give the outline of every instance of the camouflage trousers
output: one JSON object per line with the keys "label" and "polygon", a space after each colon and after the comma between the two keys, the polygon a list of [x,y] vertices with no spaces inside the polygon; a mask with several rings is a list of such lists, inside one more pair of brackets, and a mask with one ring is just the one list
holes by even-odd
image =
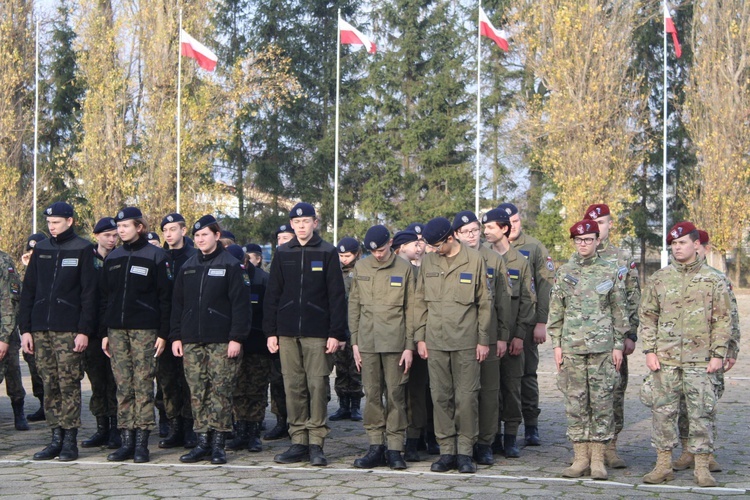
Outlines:
{"label": "camouflage trousers", "polygon": [[32,333],[34,344],[35,357],[44,388],[44,407],[47,425],[51,428],[75,429],[80,427],[81,399],[81,381],[83,377],[83,353],[74,352],[76,332],[69,332],[40,331]]}
{"label": "camouflage trousers", "polygon": [[346,396],[360,399],[364,397],[361,374],[357,371],[351,345],[348,341],[344,349],[336,351],[333,356],[336,373],[334,388],[336,393],[339,398],[346,397]]}
{"label": "camouflage trousers", "polygon": [[614,418],[613,391],[618,375],[612,360],[611,352],[583,355],[563,354],[563,361],[557,376],[557,385],[564,397],[568,427],[566,436],[573,442],[609,442],[614,436]]}
{"label": "camouflage trousers", "polygon": [[157,330],[109,329],[109,349],[112,356],[111,364],[117,387],[118,410],[117,414],[119,429],[134,429],[151,430],[155,429],[154,406],[154,380],[156,372],[155,343],[157,336]]}
{"label": "camouflage trousers", "polygon": [[628,384],[628,379],[629,375],[628,368],[628,356],[623,356],[623,358],[619,374],[618,381],[615,385],[613,394],[614,406],[615,435],[619,434],[622,430],[624,426],[624,412],[625,394]]}
{"label": "camouflage trousers", "polygon": [[652,388],[650,401],[652,410],[652,445],[658,450],[671,450],[678,445],[678,420],[680,404],[680,397],[684,395],[688,420],[688,451],[695,454],[713,453],[714,448],[716,408],[718,400],[716,387],[721,385],[719,375],[706,373],[706,366],[687,366],[679,367],[662,365],[660,370],[650,374],[650,380],[645,381],[641,394],[642,401],[647,388]]}
{"label": "camouflage trousers", "polygon": [[269,375],[271,364],[271,358],[266,354],[245,354],[238,368],[237,378],[233,396],[233,413],[236,421],[263,422],[265,415],[265,410],[268,404],[268,397]]}
{"label": "camouflage trousers", "polygon": [[84,368],[90,382],[92,390],[89,406],[91,414],[96,417],[113,417],[117,415],[117,404],[116,391],[117,389],[112,369],[110,360],[102,350],[101,340],[94,338],[90,338],[88,347],[84,353]]}
{"label": "camouflage trousers", "polygon": [[280,358],[279,354],[271,355],[271,361],[269,373],[269,379],[271,403],[271,412],[278,417],[287,419],[286,396]]}
{"label": "camouflage trousers", "polygon": [[500,382],[500,360],[497,358],[495,349],[490,348],[490,352],[486,360],[480,364],[480,389],[478,395],[478,436],[477,443],[485,445],[491,445],[498,430]]}
{"label": "camouflage trousers", "polygon": [[[680,439],[689,439],[689,422],[687,408],[687,404],[683,393],[680,397],[680,411],[678,421],[678,426]],[[717,400],[723,396],[725,386],[724,381],[724,370],[723,368],[716,372],[716,382],[714,386],[716,394]],[[714,424],[714,442],[716,439],[717,434],[716,431],[717,427]]]}
{"label": "camouflage trousers", "polygon": [[427,361],[420,358],[415,350],[413,358],[413,363],[409,373],[409,379],[407,385],[407,416],[408,420],[407,433],[407,438],[412,439],[419,438],[423,431],[430,432],[434,432],[433,417],[433,407],[429,384],[429,374]]}
{"label": "camouflage trousers", "polygon": [[26,393],[22,383],[22,377],[20,365],[20,357],[19,353],[21,345],[20,342],[20,337],[17,332],[14,332],[11,337],[8,351],[5,358],[0,363],[0,383],[4,375],[6,388],[6,392],[11,402],[24,401]]}
{"label": "camouflage trousers", "polygon": [[242,357],[231,358],[227,357],[228,343],[210,343],[206,344],[192,343],[183,344],[184,357],[183,362],[185,376],[191,393],[191,405],[195,432],[204,433],[213,430],[221,432],[228,432],[232,430],[232,396],[236,382],[237,370]]}
{"label": "camouflage trousers", "polygon": [[[524,369],[524,353],[522,352],[514,357],[507,353],[500,360],[499,368],[500,372],[499,412],[499,418],[505,425],[504,434],[516,436],[522,419],[521,385]],[[498,431],[500,428],[500,423],[498,423]]]}
{"label": "camouflage trousers", "polygon": [[172,419],[179,417],[187,419],[193,418],[191,407],[190,390],[184,374],[183,359],[173,355],[171,342],[168,342],[165,350],[159,358],[157,362],[157,382],[162,391],[162,396],[164,408],[167,418]]}
{"label": "camouflage trousers", "polygon": [[538,425],[538,417],[541,412],[539,405],[539,389],[537,375],[539,360],[538,346],[534,343],[533,334],[533,328],[529,328],[524,340],[524,374],[521,381],[521,394],[523,421],[526,426],[534,426]]}
{"label": "camouflage trousers", "polygon": [[406,400],[406,386],[409,376],[399,364],[402,353],[361,353],[362,359],[362,378],[365,384],[366,402],[364,409],[364,427],[369,439],[370,445],[386,445],[389,450],[398,451],[404,451],[404,435],[407,425]]}

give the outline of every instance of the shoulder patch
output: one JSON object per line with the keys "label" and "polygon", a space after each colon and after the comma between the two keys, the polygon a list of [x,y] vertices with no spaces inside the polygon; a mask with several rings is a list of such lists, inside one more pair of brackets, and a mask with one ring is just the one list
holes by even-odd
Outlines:
{"label": "shoulder patch", "polygon": [[628,268],[626,267],[620,267],[617,274],[618,276],[618,280],[622,280],[624,278],[628,271]]}
{"label": "shoulder patch", "polygon": [[535,280],[533,276],[531,278],[531,292],[535,294],[536,294],[535,284]]}
{"label": "shoulder patch", "polygon": [[548,256],[546,260],[546,266],[548,269],[549,270],[554,272],[555,268],[554,269],[554,264],[553,260],[551,256]]}

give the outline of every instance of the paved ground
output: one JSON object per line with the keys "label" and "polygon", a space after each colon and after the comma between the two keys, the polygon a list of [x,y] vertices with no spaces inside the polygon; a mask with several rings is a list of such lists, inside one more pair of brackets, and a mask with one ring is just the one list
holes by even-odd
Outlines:
{"label": "paved ground", "polygon": [[[541,434],[544,446],[522,448],[522,458],[510,460],[497,456],[497,464],[490,467],[480,466],[477,475],[439,474],[428,472],[432,457],[423,454],[423,462],[410,465],[403,473],[380,468],[372,472],[353,469],[351,463],[367,449],[367,442],[361,424],[353,422],[331,422],[332,432],[325,448],[331,465],[320,470],[306,466],[278,467],[272,460],[274,454],[287,449],[288,441],[265,442],[263,453],[228,452],[229,464],[221,467],[206,465],[180,465],[178,459],[183,450],[161,450],[156,447],[157,437],[151,437],[152,462],[144,465],[107,463],[105,449],[80,449],[80,460],[72,463],[48,462],[30,462],[30,456],[47,444],[49,432],[43,423],[34,423],[30,432],[13,431],[10,404],[6,396],[0,397],[0,495],[4,498],[73,498],[77,499],[122,497],[169,498],[321,498],[330,499],[360,497],[413,498],[492,498],[536,496],[584,498],[589,497],[660,497],[684,500],[723,495],[750,496],[750,422],[750,366],[744,363],[750,342],[745,334],[739,364],[728,374],[726,391],[719,407],[719,439],[717,456],[725,471],[714,474],[721,487],[707,489],[693,488],[692,471],[676,472],[676,479],[667,486],[645,486],[640,478],[652,468],[656,455],[650,444],[650,414],[638,399],[638,390],[645,372],[644,355],[637,353],[630,357],[631,371],[625,429],[620,437],[621,453],[630,466],[626,469],[610,472],[610,481],[566,480],[559,477],[571,456],[571,447],[565,438],[565,422],[561,396],[554,384],[554,367],[549,344],[543,345],[539,376],[542,395]],[[743,332],[750,332],[750,291],[740,291],[738,295]],[[94,419],[84,410],[84,426],[78,439],[87,437],[94,429]],[[29,396],[26,405],[27,413],[36,410],[36,400]],[[273,417],[269,412],[266,425],[273,425]]]}

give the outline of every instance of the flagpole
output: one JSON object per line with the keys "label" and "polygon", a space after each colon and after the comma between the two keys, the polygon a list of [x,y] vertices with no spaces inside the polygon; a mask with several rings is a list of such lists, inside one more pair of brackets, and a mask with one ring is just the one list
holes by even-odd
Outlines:
{"label": "flagpole", "polygon": [[[661,266],[665,268],[668,264],[668,252],[666,243],[667,231],[667,161],[668,157],[667,150],[667,117],[668,107],[667,103],[668,97],[668,86],[667,63],[668,59],[667,40],[666,18],[664,15],[664,28],[663,51],[663,146],[662,187],[662,241]],[[666,0],[665,0],[664,9],[666,14],[667,9]]]}
{"label": "flagpole", "polygon": [[181,52],[182,16],[182,9],[179,10],[179,16],[178,53],[178,74],[177,97],[177,108],[176,127],[177,147],[176,170],[176,212],[180,213],[181,167],[181,56]]}
{"label": "flagpole", "polygon": [[338,191],[339,169],[339,105],[340,83],[340,53],[341,39],[339,26],[340,14],[340,9],[338,9],[337,26],[336,25],[337,32],[336,79],[336,92],[335,115],[335,134],[334,185],[334,206],[333,235],[333,245],[337,243],[338,239],[337,235],[338,231]]}
{"label": "flagpole", "polygon": [[32,232],[37,233],[37,177],[38,155],[38,128],[39,106],[39,19],[37,19],[35,33],[36,37],[35,46],[35,102],[34,125],[34,141],[33,164],[33,202],[32,225]]}
{"label": "flagpole", "polygon": [[[479,217],[480,183],[480,144],[481,112],[481,78],[480,74],[481,60],[481,21],[479,21],[479,10],[478,13],[477,38],[477,98],[476,121],[476,155],[475,178],[475,214]],[[481,0],[479,2],[479,8],[481,11]]]}

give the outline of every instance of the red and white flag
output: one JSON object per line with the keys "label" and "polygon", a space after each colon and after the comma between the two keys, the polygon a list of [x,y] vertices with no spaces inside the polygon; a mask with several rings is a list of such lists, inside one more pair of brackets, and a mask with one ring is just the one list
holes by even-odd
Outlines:
{"label": "red and white flag", "polygon": [[180,31],[181,55],[195,59],[198,63],[200,67],[208,71],[214,71],[217,63],[218,59],[214,52],[191,36],[183,30]]}
{"label": "red and white flag", "polygon": [[339,17],[338,24],[341,44],[347,44],[364,45],[369,53],[376,53],[376,46],[370,39],[344,20]]}
{"label": "red and white flag", "polygon": [[681,46],[679,41],[676,27],[670,14],[668,6],[666,0],[665,0],[664,5],[664,17],[665,33],[671,34],[675,52],[676,57],[679,58],[681,57]]}
{"label": "red and white flag", "polygon": [[505,51],[509,51],[509,47],[506,33],[502,30],[496,29],[490,21],[481,6],[479,9],[479,16],[480,34],[493,40],[499,47]]}

